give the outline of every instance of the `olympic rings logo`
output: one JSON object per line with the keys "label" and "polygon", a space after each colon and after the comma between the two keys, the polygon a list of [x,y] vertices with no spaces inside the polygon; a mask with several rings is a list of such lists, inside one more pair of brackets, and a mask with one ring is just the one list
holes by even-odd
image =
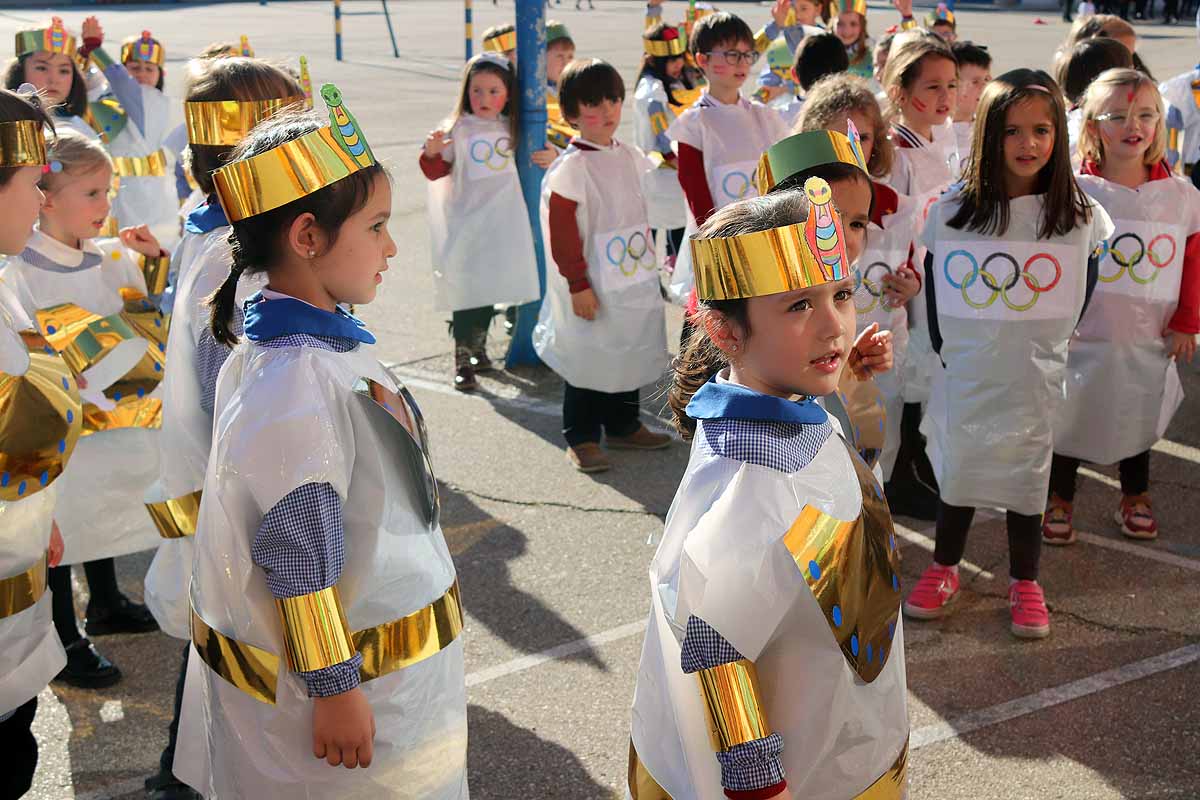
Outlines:
{"label": "olympic rings logo", "polygon": [[510,138],[506,136],[500,136],[494,143],[484,138],[478,138],[471,142],[469,150],[470,157],[473,162],[483,165],[488,169],[497,172],[504,170],[509,166],[512,156],[512,143]]}
{"label": "olympic rings logo", "polygon": [[[1060,263],[1054,256],[1047,253],[1039,253],[1031,256],[1021,268],[1015,258],[1006,253],[996,252],[989,255],[980,266],[975,256],[966,250],[958,249],[947,254],[942,269],[947,281],[952,287],[961,291],[964,301],[972,308],[978,310],[989,308],[999,296],[1009,309],[1019,312],[1027,311],[1035,305],[1040,295],[1050,291],[1056,287],[1062,278],[1063,271]],[[970,264],[970,270],[959,282],[951,276],[951,262],[956,258],[966,258]],[[1009,262],[1012,272],[1001,283],[988,267],[997,260]],[[1054,270],[1053,278],[1044,282],[1036,276],[1032,270],[1036,265],[1043,261],[1048,263]],[[968,291],[978,280],[991,294],[984,300],[974,300]],[[1022,282],[1031,294],[1026,302],[1017,302],[1008,294]]]}
{"label": "olympic rings logo", "polygon": [[[1144,285],[1149,284],[1156,280],[1161,271],[1173,262],[1177,253],[1177,243],[1172,235],[1165,233],[1159,234],[1146,243],[1136,232],[1126,232],[1104,243],[1101,255],[1102,262],[1109,255],[1118,267],[1114,273],[1107,275],[1101,272],[1098,277],[1101,282],[1108,283],[1117,282],[1126,272],[1134,282]],[[1152,267],[1145,277],[1137,273],[1136,268],[1144,261],[1148,261]],[[1135,251],[1128,245],[1130,253],[1121,249],[1121,243],[1128,239],[1132,241]],[[1169,255],[1162,255],[1168,245],[1170,249]]]}
{"label": "olympic rings logo", "polygon": [[727,196],[737,200],[743,199],[748,193],[751,183],[750,176],[743,172],[738,170],[734,170],[726,174],[722,180],[721,189]]}
{"label": "olympic rings logo", "polygon": [[609,239],[605,247],[606,256],[612,266],[617,267],[624,276],[631,277],[636,274],[639,268],[650,271],[656,269],[656,255],[651,245],[651,240],[645,231],[637,231],[629,235],[628,239],[620,235],[616,235]]}
{"label": "olympic rings logo", "polygon": [[[866,269],[855,270],[855,290],[854,295],[856,312],[860,314],[869,313],[882,305],[886,306],[883,294],[885,276],[893,274],[893,270],[887,263],[880,261],[872,262]],[[869,300],[860,301],[861,294],[860,288],[865,289],[866,296]],[[876,275],[878,279],[872,279],[872,275]]]}

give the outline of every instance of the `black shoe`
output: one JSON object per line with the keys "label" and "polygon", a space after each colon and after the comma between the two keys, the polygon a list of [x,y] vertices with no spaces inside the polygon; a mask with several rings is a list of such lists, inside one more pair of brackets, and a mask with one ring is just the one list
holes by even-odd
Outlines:
{"label": "black shoe", "polygon": [[152,790],[148,794],[149,800],[202,800],[202,796],[192,788],[178,781],[172,776],[171,781]]}
{"label": "black shoe", "polygon": [[121,672],[114,664],[98,652],[87,638],[83,638],[66,647],[67,665],[57,676],[56,680],[84,689],[97,689],[112,686],[122,679]]}
{"label": "black shoe", "polygon": [[121,594],[115,607],[100,609],[89,605],[85,626],[86,633],[90,636],[95,636],[125,633],[143,633],[156,631],[160,628],[146,606],[131,601]]}

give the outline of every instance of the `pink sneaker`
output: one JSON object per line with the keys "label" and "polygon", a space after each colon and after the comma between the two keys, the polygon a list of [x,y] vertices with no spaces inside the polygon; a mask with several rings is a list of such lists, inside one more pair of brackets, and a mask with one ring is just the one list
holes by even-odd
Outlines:
{"label": "pink sneaker", "polygon": [[935,563],[925,570],[903,605],[903,611],[906,616],[920,620],[928,620],[940,618],[946,614],[948,605],[957,597],[959,589],[959,578],[956,569]]}
{"label": "pink sneaker", "polygon": [[1020,580],[1011,584],[1009,594],[1012,633],[1019,638],[1035,639],[1046,638],[1049,634],[1049,617],[1042,589],[1036,581]]}

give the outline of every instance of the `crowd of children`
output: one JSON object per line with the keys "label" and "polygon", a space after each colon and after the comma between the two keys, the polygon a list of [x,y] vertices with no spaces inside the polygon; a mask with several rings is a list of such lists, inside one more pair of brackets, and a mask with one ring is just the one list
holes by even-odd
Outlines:
{"label": "crowd of children", "polygon": [[[543,171],[536,241],[517,172],[516,30],[488,28],[447,117],[426,136],[417,162],[427,181],[435,308],[449,313],[455,390],[477,391],[494,317],[541,298],[532,345],[563,385],[562,431],[568,463],[585,474],[613,468],[605,449],[657,450],[675,439],[643,422],[640,391],[669,375],[669,405],[691,456],[649,570],[651,608],[633,703],[628,794],[632,799],[903,796],[908,752],[903,623],[944,617],[960,592],[958,569],[977,508],[1004,509],[1008,537],[1010,629],[1017,638],[1047,637],[1051,621],[1038,576],[1042,544],[1070,545],[1080,464],[1119,464],[1115,526],[1132,540],[1159,536],[1150,493],[1150,453],[1183,399],[1176,363],[1194,358],[1200,326],[1200,77],[1193,71],[1157,84],[1137,54],[1136,30],[1115,16],[1080,16],[1048,72],[1020,68],[992,77],[993,53],[959,35],[953,9],[941,4],[919,23],[908,0],[878,42],[869,35],[865,2],[776,0],[758,32],[737,15],[699,3],[677,27],[649,0],[633,92],[610,62],[581,56],[565,24],[546,23],[546,146],[530,156]],[[247,43],[214,45],[187,64],[182,105],[163,95],[165,48],[148,30],[126,38],[112,59],[99,20],[88,16],[76,37],[59,19],[18,34],[0,105],[0,405],[0,722],[7,763],[0,796],[21,797],[38,761],[31,729],[40,690],[51,680],[99,690],[122,676],[86,636],[159,629],[185,642],[167,745],[146,790],[157,800],[203,796],[467,798],[467,717],[461,605],[420,408],[374,354],[375,337],[351,310],[374,299],[397,248],[388,231],[392,183],[337,86],[312,93],[307,76],[255,58]],[[902,592],[892,513],[935,522],[933,562]],[[118,590],[113,558],[153,548],[142,606]],[[91,595],[81,633],[70,582],[70,565],[82,564]],[[678,358],[668,356],[666,302],[685,307]],[[616,138],[626,100],[633,101],[634,142]],[[548,264],[543,298],[535,261],[540,249]]]}

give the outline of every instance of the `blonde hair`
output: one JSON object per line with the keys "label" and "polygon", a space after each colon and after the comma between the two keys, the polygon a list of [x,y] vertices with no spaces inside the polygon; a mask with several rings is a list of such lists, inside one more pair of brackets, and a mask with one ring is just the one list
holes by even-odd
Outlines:
{"label": "blonde hair", "polygon": [[47,142],[47,156],[49,167],[44,173],[38,185],[44,191],[49,191],[59,187],[68,175],[81,176],[103,167],[113,169],[113,163],[107,151],[99,141],[92,139],[73,129],[63,129],[58,131],[54,140]]}
{"label": "blonde hair", "polygon": [[894,158],[894,145],[888,135],[888,128],[878,102],[865,79],[848,73],[842,73],[825,77],[816,83],[806,97],[800,116],[793,130],[794,133],[829,129],[830,122],[836,117],[854,112],[870,117],[873,137],[873,151],[867,166],[871,177],[882,178],[890,174]]}
{"label": "blonde hair", "polygon": [[1125,89],[1136,98],[1136,94],[1143,88],[1150,88],[1154,105],[1160,116],[1151,143],[1146,152],[1143,163],[1147,165],[1157,164],[1164,159],[1166,152],[1166,128],[1163,101],[1155,83],[1142,72],[1129,68],[1115,68],[1101,73],[1089,86],[1083,96],[1081,106],[1083,123],[1080,130],[1077,148],[1080,155],[1084,160],[1103,164],[1104,158],[1103,141],[1093,130],[1096,124],[1096,118],[1107,101],[1118,90]]}
{"label": "blonde hair", "polygon": [[900,91],[909,91],[919,78],[922,62],[927,58],[944,58],[957,66],[957,61],[950,48],[941,37],[929,31],[918,29],[902,32],[894,37],[880,83],[888,95],[890,107],[888,111],[889,115],[897,114],[897,98]]}

